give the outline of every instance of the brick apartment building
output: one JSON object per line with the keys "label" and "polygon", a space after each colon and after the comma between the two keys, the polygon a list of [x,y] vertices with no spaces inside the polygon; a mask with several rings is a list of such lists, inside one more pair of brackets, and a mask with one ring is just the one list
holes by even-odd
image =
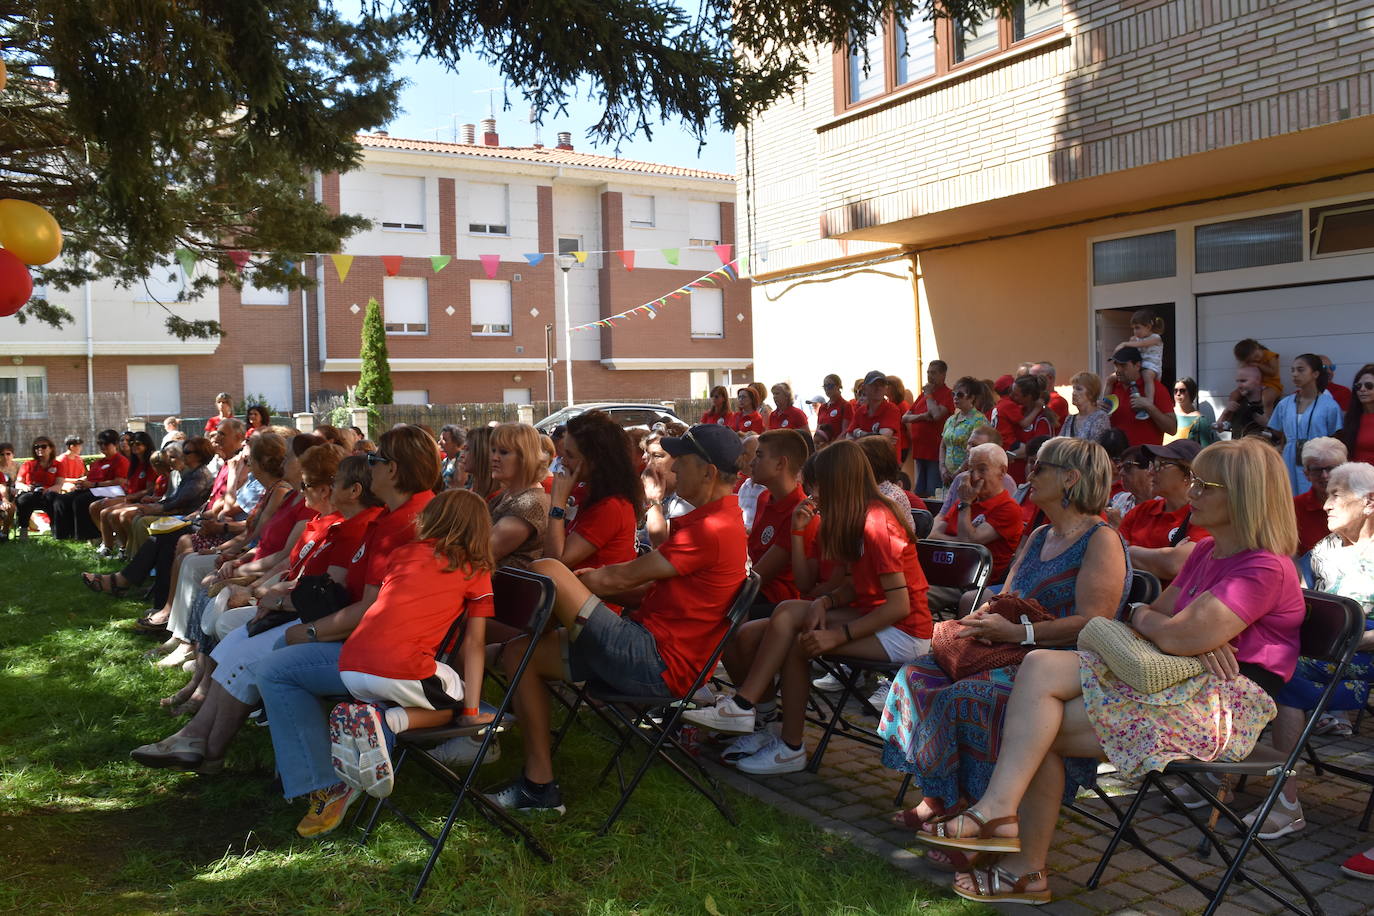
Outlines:
{"label": "brick apartment building", "polygon": [[[755,316],[773,330],[755,348],[758,375],[815,384],[818,372],[839,371],[848,379],[874,366],[916,380],[929,359],[944,358],[955,373],[995,378],[1025,359],[1053,359],[1062,386],[1077,369],[1102,370],[1105,354],[1128,335],[1131,310],[1150,305],[1166,320],[1165,375],[1194,376],[1206,392],[1230,390],[1233,341],[1252,335],[1281,353],[1284,363],[1306,350],[1334,357],[1342,384],[1374,356],[1374,3],[1313,0],[1053,0],[980,25],[891,21],[869,45],[868,69],[858,48],[815,52],[810,82],[795,97],[772,108],[737,143],[740,181],[751,188],[752,213],[741,213],[741,227],[755,227],[743,246],[754,253]],[[832,351],[820,360],[808,348],[818,322],[835,329]]]}
{"label": "brick apartment building", "polygon": [[[225,283],[214,297],[182,304],[184,280],[174,263],[131,290],[100,283],[50,297],[77,318],[62,330],[7,321],[0,345],[0,392],[127,391],[134,415],[207,415],[217,391],[262,393],[277,411],[302,410],[324,393],[339,393],[357,381],[361,325],[369,297],[381,302],[397,402],[433,403],[546,400],[546,324],[555,359],[553,400],[565,399],[562,322],[565,304],[573,326],[593,322],[660,298],[722,266],[720,245],[734,245],[734,179],[730,175],[578,152],[564,134],[556,148],[503,146],[490,119],[478,137],[469,125],[460,144],[363,135],[364,165],[355,172],[317,176],[316,191],[331,208],[366,215],[374,226],[350,239],[344,253],[353,257],[345,278],[328,255],[307,263],[319,286],[305,293],[256,288],[250,274],[242,292]],[[752,326],[747,282],[721,279],[665,304],[651,320],[644,316],[571,334],[575,399],[656,399],[699,395],[713,383],[752,379]],[[228,333],[220,340],[180,342],[165,332],[161,302],[190,319],[217,318]],[[558,252],[586,253],[567,273],[567,304]]]}

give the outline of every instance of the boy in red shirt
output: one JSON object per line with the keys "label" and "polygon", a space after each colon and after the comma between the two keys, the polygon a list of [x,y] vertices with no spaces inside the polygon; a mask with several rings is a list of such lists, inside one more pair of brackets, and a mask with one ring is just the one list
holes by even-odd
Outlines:
{"label": "boy in red shirt", "polygon": [[[800,597],[791,566],[791,526],[794,509],[806,497],[801,485],[801,467],[809,456],[807,445],[802,435],[794,430],[769,430],[761,436],[751,467],[751,478],[765,488],[758,498],[748,541],[748,553],[754,569],[760,575],[762,582],[757,602],[758,616],[766,616],[778,602]],[[820,519],[814,516],[802,530],[804,546],[809,547],[819,531]]]}
{"label": "boy in red shirt", "polygon": [[[695,425],[680,437],[664,437],[659,443],[671,458],[678,495],[699,508],[675,518],[668,537],[657,550],[628,562],[575,573],[556,560],[537,560],[531,569],[552,579],[556,587],[555,616],[564,628],[542,636],[531,661],[533,677],[522,678],[514,698],[526,755],[522,774],[489,797],[496,804],[518,812],[565,812],[551,763],[549,696],[541,680],[576,682],[593,678],[617,691],[673,698],[684,695],[727,629],[726,614],[745,577],[746,537],[737,501],[731,491],[741,447],[739,436],[721,426]],[[526,650],[526,636],[507,643],[501,661],[512,672]],[[604,605],[604,597],[639,608],[621,617]]]}

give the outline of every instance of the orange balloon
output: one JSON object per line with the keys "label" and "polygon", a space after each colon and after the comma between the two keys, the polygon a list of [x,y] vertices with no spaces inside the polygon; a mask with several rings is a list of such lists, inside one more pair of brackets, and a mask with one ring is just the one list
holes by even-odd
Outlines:
{"label": "orange balloon", "polygon": [[62,231],[57,222],[45,208],[31,202],[15,199],[0,200],[0,244],[26,264],[41,265],[50,262],[60,254],[63,244]]}
{"label": "orange balloon", "polygon": [[0,60],[0,91],[3,91],[7,83],[7,69],[3,60]]}

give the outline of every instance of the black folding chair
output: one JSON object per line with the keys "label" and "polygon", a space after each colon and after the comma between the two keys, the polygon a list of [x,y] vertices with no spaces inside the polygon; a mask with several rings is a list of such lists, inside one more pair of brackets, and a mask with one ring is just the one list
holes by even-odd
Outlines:
{"label": "black folding chair", "polygon": [[[1266,745],[1258,745],[1250,756],[1241,762],[1174,761],[1161,772],[1148,773],[1117,827],[1087,886],[1095,889],[1123,839],[1133,845],[1210,899],[1204,914],[1210,916],[1219,909],[1231,884],[1238,879],[1261,891],[1283,907],[1296,913],[1322,913],[1321,905],[1283,861],[1258,836],[1287,779],[1293,776],[1302,748],[1306,745],[1317,719],[1325,709],[1364,632],[1364,614],[1359,604],[1350,599],[1305,589],[1306,616],[1300,632],[1301,652],[1304,656],[1335,664],[1336,670],[1307,719],[1295,748],[1285,756]],[[1204,837],[1198,851],[1204,856],[1215,846],[1228,867],[1216,887],[1206,886],[1172,861],[1152,850],[1131,826],[1151,789],[1159,789],[1174,809],[1182,812]],[[1274,776],[1273,784],[1249,825],[1200,778],[1204,776]],[[1215,816],[1209,821],[1199,812],[1186,808],[1164,781],[1168,776],[1178,776],[1204,799],[1242,836],[1234,851],[1228,849],[1215,829]],[[1262,878],[1243,869],[1244,859],[1252,848],[1261,854],[1306,902],[1307,910],[1264,884]]]}
{"label": "black folding chair", "polygon": [[927,538],[934,525],[934,516],[930,511],[916,507],[912,507],[911,512],[914,530],[918,539]]}
{"label": "black folding chair", "polygon": [[[682,746],[678,734],[682,713],[698,705],[691,699],[713,673],[726,645],[748,613],[760,587],[759,575],[751,571],[745,578],[726,615],[727,629],[689,689],[679,698],[622,694],[594,680],[587,681],[587,697],[603,704],[599,711],[615,721],[620,731],[620,741],[600,774],[598,785],[615,769],[621,790],[620,797],[597,834],[604,835],[623,811],[633,793],[655,760],[662,760],[712,803],[732,826],[737,822],[718,784],[696,757]],[[621,762],[623,755],[636,740],[647,746],[644,759],[630,780],[626,782]]]}
{"label": "black folding chair", "polygon": [[[878,749],[884,746],[873,728],[851,721],[842,714],[851,697],[858,699],[863,713],[878,718],[882,715],[857,688],[865,673],[879,673],[890,678],[900,670],[903,664],[838,654],[827,654],[817,659],[818,664],[841,683],[837,698],[820,691],[813,691],[810,705],[817,713],[807,719],[824,730],[807,764],[808,771],[817,773],[831,738],[838,735]],[[983,545],[924,539],[917,542],[918,558],[929,585],[972,590],[980,598],[991,574],[992,560],[990,552]]]}
{"label": "black folding chair", "polygon": [[[439,858],[464,801],[470,802],[477,812],[510,837],[522,839],[532,853],[549,862],[553,859],[522,823],[471,786],[511,706],[516,688],[524,675],[538,641],[532,638],[516,669],[510,675],[491,724],[471,727],[455,725],[424,729],[412,729],[397,735],[393,758],[393,773],[398,777],[404,763],[411,759],[454,793],[447,816],[437,836],[432,834],[405,812],[390,797],[377,800],[368,817],[359,843],[366,843],[384,807],[428,842],[432,852],[413,890],[411,900],[418,900]],[[551,616],[555,594],[553,582],[547,577],[519,569],[501,568],[492,576],[496,620],[534,635],[543,632]],[[431,753],[436,746],[455,737],[474,737],[482,734],[482,741],[465,773],[460,775]],[[457,648],[456,627],[442,645],[441,659],[446,661]]]}
{"label": "black folding chair", "polygon": [[938,516],[944,500],[936,498],[922,498],[922,502],[924,503],[926,510],[934,516]]}

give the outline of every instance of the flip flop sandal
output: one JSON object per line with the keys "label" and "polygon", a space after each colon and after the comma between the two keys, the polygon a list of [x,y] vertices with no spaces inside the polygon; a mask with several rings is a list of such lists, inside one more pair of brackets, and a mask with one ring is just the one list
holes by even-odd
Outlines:
{"label": "flip flop sandal", "polygon": [[1037,891],[1026,891],[1026,885],[1031,881],[1044,879],[1044,872],[1039,870],[1016,876],[995,864],[983,869],[976,868],[969,872],[974,881],[975,891],[968,891],[956,884],[953,889],[958,896],[968,900],[984,903],[1021,903],[1034,906],[1043,905],[1051,901],[1051,893],[1048,889]]}
{"label": "flip flop sandal", "polygon": [[[945,817],[932,819],[929,823],[934,829],[932,833],[923,831],[915,836],[916,840],[925,844],[975,852],[989,852],[1010,853],[1019,852],[1021,847],[1019,836],[998,836],[994,832],[997,827],[1006,824],[1016,824],[1020,821],[1016,815],[988,820],[974,808],[969,808],[960,813]],[[979,831],[976,836],[957,836],[949,834],[949,827],[957,818],[968,818],[978,825]]]}

